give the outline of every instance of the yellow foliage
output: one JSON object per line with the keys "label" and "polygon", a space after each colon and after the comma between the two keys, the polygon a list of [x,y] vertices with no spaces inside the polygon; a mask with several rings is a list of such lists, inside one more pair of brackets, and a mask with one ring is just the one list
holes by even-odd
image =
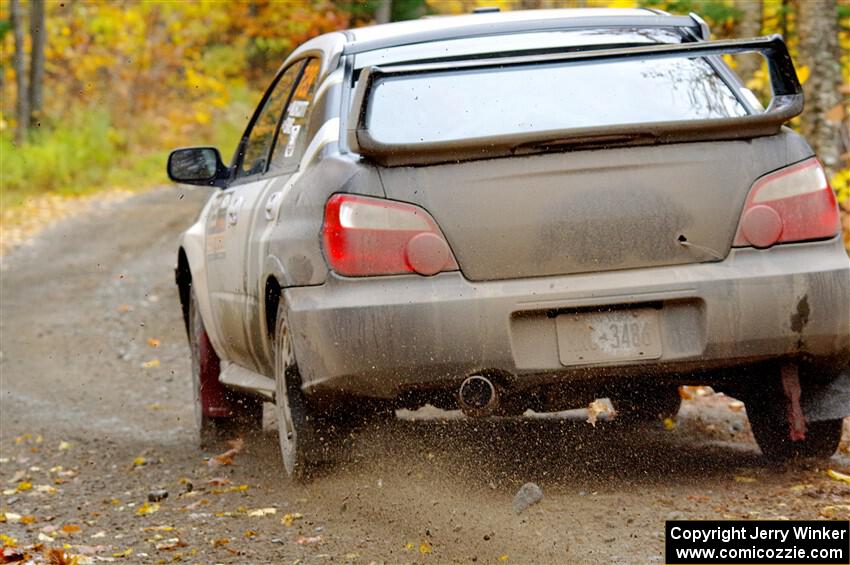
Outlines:
{"label": "yellow foliage", "polygon": [[796,66],[797,76],[800,84],[805,84],[810,75],[810,71],[809,67],[804,65]]}
{"label": "yellow foliage", "polygon": [[846,209],[850,212],[850,168],[845,168],[836,172],[831,179],[831,185],[835,192],[838,202]]}

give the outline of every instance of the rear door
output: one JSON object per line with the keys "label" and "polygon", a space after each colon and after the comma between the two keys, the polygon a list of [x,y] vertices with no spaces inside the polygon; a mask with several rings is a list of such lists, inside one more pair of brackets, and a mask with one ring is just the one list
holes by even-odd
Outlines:
{"label": "rear door", "polygon": [[249,330],[245,318],[247,280],[245,263],[252,213],[260,204],[267,185],[278,175],[278,171],[269,172],[269,160],[284,110],[304,66],[304,60],[291,64],[279,74],[267,92],[244,135],[234,160],[234,178],[230,185],[217,196],[209,215],[206,235],[207,273],[213,316],[223,343],[219,343],[221,357],[247,368],[257,369],[249,344]]}
{"label": "rear door", "polygon": [[[268,255],[268,237],[278,220],[281,205],[285,201],[284,196],[298,177],[300,161],[309,142],[307,126],[314,107],[314,96],[323,62],[318,58],[309,58],[306,63],[285,109],[269,161],[267,175],[272,179],[263,188],[254,208],[250,212],[244,271],[247,278],[244,320],[249,333],[248,337],[253,356],[269,373],[273,360],[273,353],[269,348],[261,303],[263,298],[264,281],[259,280],[264,268],[264,262]],[[263,372],[263,367],[258,367],[259,372]]]}

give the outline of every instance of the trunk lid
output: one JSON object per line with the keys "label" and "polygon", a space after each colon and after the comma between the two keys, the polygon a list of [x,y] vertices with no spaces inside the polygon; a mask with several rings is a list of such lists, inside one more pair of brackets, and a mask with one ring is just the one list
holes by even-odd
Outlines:
{"label": "trunk lid", "polygon": [[524,278],[717,261],[728,256],[748,191],[757,177],[810,156],[812,152],[800,137],[784,129],[780,134],[746,140],[691,143],[564,152],[433,165],[383,168],[379,171],[388,198],[420,205],[432,214],[446,236],[465,277],[474,281]]}

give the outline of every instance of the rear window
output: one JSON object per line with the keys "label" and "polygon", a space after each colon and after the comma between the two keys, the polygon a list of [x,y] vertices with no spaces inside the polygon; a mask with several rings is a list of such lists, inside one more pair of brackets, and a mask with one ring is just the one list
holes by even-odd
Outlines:
{"label": "rear window", "polygon": [[382,78],[373,85],[367,125],[371,136],[377,141],[390,144],[437,142],[547,130],[743,116],[748,112],[724,81],[705,59],[670,58],[586,63],[559,63],[514,66],[491,69],[458,70]]}

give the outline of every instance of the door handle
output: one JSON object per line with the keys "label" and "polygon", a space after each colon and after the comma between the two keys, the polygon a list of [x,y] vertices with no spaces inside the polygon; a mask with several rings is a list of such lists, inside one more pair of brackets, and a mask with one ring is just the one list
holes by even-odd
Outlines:
{"label": "door handle", "polygon": [[268,221],[272,221],[276,217],[279,206],[279,202],[281,198],[282,194],[281,192],[276,192],[271,194],[267,200],[265,207],[265,219]]}

